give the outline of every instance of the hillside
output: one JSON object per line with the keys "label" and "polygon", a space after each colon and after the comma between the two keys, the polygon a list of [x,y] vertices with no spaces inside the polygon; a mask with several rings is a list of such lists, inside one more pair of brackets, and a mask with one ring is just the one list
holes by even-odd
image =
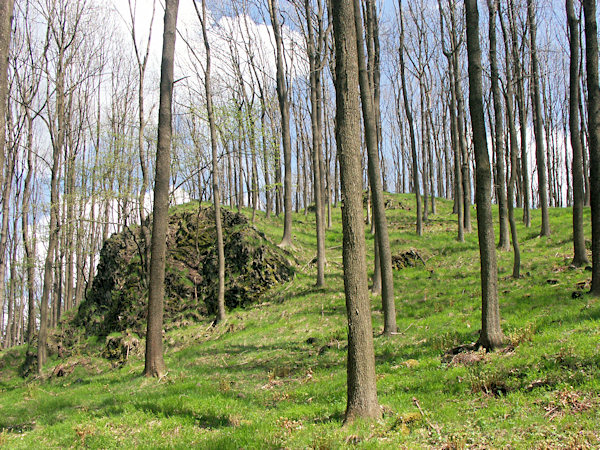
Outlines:
{"label": "hillside", "polygon": [[[345,382],[346,326],[341,257],[341,222],[339,209],[334,209],[333,228],[326,233],[327,261],[326,288],[314,289],[314,215],[294,214],[295,278],[266,292],[259,303],[250,308],[230,310],[227,321],[213,328],[209,318],[195,325],[169,330],[165,336],[165,360],[169,373],[161,380],[143,378],[143,342],[133,347],[125,362],[103,359],[104,340],[77,334],[72,354],[63,360],[54,355],[46,367],[44,379],[20,379],[17,371],[26,349],[19,347],[0,353],[0,446],[11,448],[69,447],[114,448],[142,447],[215,448],[424,448],[496,448],[501,447],[580,448],[600,446],[600,302],[584,293],[589,286],[590,271],[569,268],[572,253],[570,209],[550,209],[552,237],[540,239],[540,211],[533,211],[532,227],[526,230],[519,221],[523,279],[511,279],[512,252],[499,252],[499,290],[503,331],[509,339],[505,350],[492,354],[476,352],[444,357],[447,350],[476,341],[480,323],[479,263],[476,226],[462,244],[455,241],[456,217],[451,214],[452,203],[438,200],[438,214],[431,216],[422,238],[414,233],[414,197],[394,195],[388,213],[393,256],[412,251],[421,258],[411,258],[394,272],[399,334],[383,338],[380,297],[372,296],[379,398],[385,417],[377,423],[341,426],[346,400]],[[280,237],[282,219],[259,216],[256,226],[276,243]],[[372,267],[372,236],[368,235],[369,259]],[[589,225],[589,209],[584,216]]]}

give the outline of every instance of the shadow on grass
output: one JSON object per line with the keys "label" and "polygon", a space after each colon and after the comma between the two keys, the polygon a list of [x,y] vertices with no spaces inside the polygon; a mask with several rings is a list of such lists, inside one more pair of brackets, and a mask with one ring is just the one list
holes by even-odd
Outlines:
{"label": "shadow on grass", "polygon": [[146,413],[150,413],[157,416],[172,417],[180,417],[190,419],[199,427],[207,429],[213,429],[226,427],[231,425],[229,418],[225,416],[199,413],[189,408],[180,408],[172,406],[166,406],[158,404],[158,402],[145,401],[143,402],[136,402],[132,405],[137,409]]}

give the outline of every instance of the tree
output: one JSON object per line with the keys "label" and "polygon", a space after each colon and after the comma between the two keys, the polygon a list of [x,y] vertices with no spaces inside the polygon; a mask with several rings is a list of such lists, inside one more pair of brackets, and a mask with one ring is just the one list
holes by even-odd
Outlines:
{"label": "tree", "polygon": [[579,45],[580,41],[579,28],[579,22],[575,14],[572,0],[566,0],[566,9],[570,40],[569,103],[569,116],[570,138],[572,153],[573,217],[573,237],[574,255],[572,265],[579,267],[589,263],[586,252],[583,225],[584,185],[583,162],[581,139],[580,140],[579,115],[580,92],[579,85]]}
{"label": "tree", "polygon": [[527,0],[528,23],[530,34],[531,62],[532,70],[531,78],[533,94],[534,131],[536,143],[536,159],[538,178],[538,185],[540,206],[542,211],[542,222],[540,236],[550,236],[550,231],[548,208],[548,184],[546,168],[546,151],[544,141],[544,127],[542,115],[542,110],[539,77],[539,64],[537,56],[536,32],[537,28],[534,9],[533,0]]}
{"label": "tree", "polygon": [[592,277],[591,294],[600,296],[600,88],[598,70],[598,45],[596,11],[596,0],[583,0],[583,5],[585,21],[586,66],[588,97],[588,120],[590,167],[590,202],[592,218]]}
{"label": "tree", "polygon": [[497,287],[497,267],[495,243],[491,204],[491,173],[486,136],[485,119],[483,103],[481,55],[479,40],[479,15],[477,5],[477,0],[465,0],[469,86],[469,101],[476,166],[476,194],[478,233],[481,263],[482,309],[482,328],[478,343],[490,351],[502,346],[503,336],[500,326],[500,318]]}
{"label": "tree", "polygon": [[225,303],[224,299],[225,287],[225,262],[223,236],[222,224],[220,206],[220,194],[218,176],[217,135],[213,109],[211,85],[211,50],[208,38],[206,23],[206,1],[202,0],[202,15],[198,10],[195,0],[194,5],[198,17],[201,23],[203,37],[206,55],[205,75],[204,80],[210,135],[212,162],[213,198],[217,244],[218,269],[217,322],[222,322],[225,318]]}
{"label": "tree", "polygon": [[452,59],[454,79],[453,86],[455,93],[457,116],[457,133],[458,143],[461,154],[461,172],[463,199],[463,209],[464,231],[468,233],[472,232],[471,217],[471,178],[469,158],[465,132],[464,103],[461,82],[461,76],[459,60],[459,52],[460,42],[457,27],[455,13],[455,0],[449,0],[450,8],[450,34],[452,49]]}
{"label": "tree", "polygon": [[290,124],[289,101],[288,89],[285,77],[283,62],[283,42],[279,20],[279,15],[278,0],[268,0],[269,9],[276,46],[276,73],[277,91],[279,102],[281,117],[281,125],[284,160],[284,228],[282,240],[279,246],[284,247],[291,246],[292,242],[292,236],[291,232],[292,224],[292,187],[291,180],[292,176],[291,169],[291,147]]}
{"label": "tree", "polygon": [[172,104],[174,77],[174,56],[176,32],[176,26],[179,0],[166,0],[164,23],[159,106],[158,139],[156,159],[153,217],[153,224],[151,242],[150,278],[149,286],[145,362],[144,375],[149,376],[164,377],[166,369],[163,358],[162,330],[163,322],[163,304],[165,292],[164,280],[165,276],[166,240],[168,221],[171,139],[172,141]]}
{"label": "tree", "polygon": [[347,401],[345,420],[346,424],[357,418],[378,418],[382,415],[377,399],[374,352],[370,306],[367,284],[362,196],[360,118],[360,113],[357,94],[359,90],[355,21],[353,5],[345,0],[332,0],[336,63],[335,74],[336,98],[336,140],[340,164],[342,200],[343,250],[344,281],[348,322]]}
{"label": "tree", "polygon": [[[4,282],[6,262],[6,245],[8,226],[8,210],[9,200],[8,196],[12,182],[12,177],[8,180],[4,180],[4,172],[6,157],[6,133],[7,101],[9,89],[8,78],[9,57],[12,26],[12,16],[14,4],[14,0],[0,0],[0,188],[2,192],[2,227],[0,234],[0,304],[3,313],[5,298],[5,289]],[[11,173],[10,168],[7,172]]]}
{"label": "tree", "polygon": [[144,110],[144,88],[146,71],[149,57],[151,40],[156,7],[156,0],[152,1],[152,15],[150,21],[147,40],[145,50],[139,48],[136,33],[136,11],[137,1],[132,4],[132,0],[128,0],[131,24],[130,33],[134,49],[138,71],[138,155],[142,177],[142,181],[138,198],[138,211],[140,222],[140,237],[142,241],[141,248],[145,250],[140,253],[143,268],[147,283],[149,257],[150,257],[150,242],[151,236],[150,231],[146,222],[145,201],[146,193],[149,183],[147,160],[144,147],[144,134],[147,120]]}
{"label": "tree", "polygon": [[[516,97],[519,117],[520,133],[521,157],[521,168],[520,187],[523,209],[523,221],[528,228],[531,224],[530,207],[530,186],[527,149],[527,111],[525,101],[524,78],[523,69],[521,65],[521,54],[519,48],[519,40],[517,31],[516,16],[514,9],[514,0],[509,0],[507,9],[511,34],[512,48],[511,61],[514,73],[514,79],[516,86]],[[521,202],[518,202],[519,207]]]}
{"label": "tree", "polygon": [[400,44],[398,48],[399,53],[400,71],[404,107],[409,129],[411,153],[412,157],[412,174],[413,188],[415,192],[416,202],[416,232],[420,237],[422,234],[422,222],[423,222],[419,180],[418,173],[418,160],[415,134],[413,117],[408,95],[408,88],[406,83],[404,53],[404,20],[402,12],[402,0],[398,0],[399,9],[400,31]]}
{"label": "tree", "polygon": [[[312,139],[312,158],[314,190],[317,245],[317,277],[316,286],[320,287],[324,285],[325,251],[325,229],[323,201],[323,190],[322,185],[323,175],[321,172],[322,153],[321,149],[322,137],[322,130],[320,125],[321,105],[320,107],[321,75],[322,72],[320,59],[321,53],[317,53],[315,46],[310,4],[310,0],[305,0],[305,12],[307,24],[307,50],[309,62],[310,74],[309,73],[310,85],[311,115]],[[321,3],[319,0],[319,9],[322,9]]]}
{"label": "tree", "polygon": [[6,105],[8,93],[8,77],[9,55],[11,36],[12,19],[14,3],[14,0],[0,0],[0,187],[3,183],[3,175],[5,156],[5,138],[6,116]]}
{"label": "tree", "polygon": [[[46,9],[43,13],[47,22],[46,38],[43,63],[46,79],[46,94],[49,98],[54,89],[54,109],[47,103],[46,108],[47,117],[41,116],[46,122],[52,147],[52,155],[50,189],[50,207],[49,232],[47,252],[44,263],[42,294],[40,300],[40,325],[38,341],[38,370],[41,375],[47,355],[48,304],[55,293],[53,280],[57,256],[60,230],[60,205],[59,190],[63,156],[67,140],[67,129],[69,125],[69,112],[72,106],[69,100],[74,91],[74,86],[70,85],[68,75],[82,46],[82,38],[83,16],[87,5],[85,0],[81,0],[74,2],[49,2]],[[53,320],[61,309],[56,307],[57,302],[53,302],[54,311]],[[53,50],[50,56],[47,52],[51,45]],[[51,58],[54,63],[52,67],[49,62]]]}
{"label": "tree", "polygon": [[369,82],[365,58],[362,31],[362,23],[360,7],[360,0],[354,0],[354,16],[355,20],[357,55],[358,59],[360,92],[367,147],[368,169],[369,180],[371,188],[373,203],[373,215],[375,225],[378,255],[380,263],[382,283],[382,300],[384,316],[384,334],[389,335],[396,332],[396,320],[391,253],[385,211],[378,144],[377,122],[374,107],[374,99]]}
{"label": "tree", "polygon": [[[514,214],[514,204],[516,199],[515,188],[518,175],[518,159],[517,155],[519,150],[517,140],[517,133],[515,127],[514,104],[513,79],[511,70],[507,66],[506,78],[505,101],[509,135],[509,144],[510,174],[507,186],[507,195],[508,217],[511,233],[511,238],[514,256],[513,261],[513,278],[520,278],[520,250]],[[500,23],[503,32],[505,55],[506,61],[510,60],[510,52],[508,40],[508,33],[501,13],[499,15]]]}
{"label": "tree", "polygon": [[498,247],[503,250],[509,250],[509,238],[507,208],[507,199],[504,160],[504,127],[502,117],[502,100],[499,83],[499,75],[497,58],[496,31],[496,24],[497,4],[496,0],[488,0],[489,18],[490,69],[491,75],[491,82],[494,110],[495,155],[496,163],[496,195],[498,200],[499,218],[499,242]]}
{"label": "tree", "polygon": [[456,75],[454,71],[454,59],[453,54],[457,49],[450,51],[445,48],[443,13],[441,0],[438,0],[438,8],[440,16],[441,43],[442,51],[447,58],[450,83],[451,85],[448,90],[450,91],[449,111],[450,115],[450,122],[451,140],[454,156],[454,192],[455,208],[457,215],[457,240],[464,243],[464,229],[463,188],[461,164],[461,156],[460,145],[458,141],[459,138],[457,118],[457,108],[456,91],[454,88],[454,78]]}

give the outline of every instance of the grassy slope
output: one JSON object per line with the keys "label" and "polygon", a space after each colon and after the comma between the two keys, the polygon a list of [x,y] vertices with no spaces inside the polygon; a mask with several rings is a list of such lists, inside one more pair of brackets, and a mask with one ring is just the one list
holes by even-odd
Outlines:
{"label": "grassy slope", "polygon": [[[590,272],[569,269],[571,211],[551,210],[552,238],[536,238],[540,223],[538,211],[534,211],[532,228],[519,227],[524,279],[511,280],[512,253],[499,253],[502,328],[516,348],[513,352],[490,355],[472,365],[444,364],[439,357],[451,347],[476,340],[480,319],[477,232],[472,232],[463,245],[455,242],[455,221],[449,202],[438,201],[438,212],[426,226],[423,238],[414,233],[414,210],[388,210],[393,253],[414,247],[424,256],[427,264],[394,272],[400,334],[389,339],[379,336],[383,326],[379,297],[372,297],[379,398],[386,414],[379,423],[340,427],[345,407],[345,356],[346,334],[341,255],[340,211],[334,210],[334,228],[327,233],[328,263],[326,289],[313,288],[314,270],[308,263],[314,255],[313,216],[295,215],[294,233],[299,270],[295,280],[268,293],[263,304],[249,310],[231,312],[227,322],[214,329],[206,323],[166,334],[167,377],[161,381],[142,378],[143,355],[134,356],[125,367],[111,369],[108,362],[91,354],[82,354],[74,372],[66,377],[21,381],[11,369],[24,350],[18,348],[2,354],[0,376],[0,446],[19,448],[87,446],[98,448],[144,447],[257,448],[423,447],[506,446],[600,446],[600,398],[600,302],[586,295],[572,299],[577,282],[589,280]],[[276,242],[280,236],[280,219],[261,219],[257,226]],[[397,196],[406,205],[413,205],[412,196]],[[87,349],[100,348],[90,339]],[[47,368],[48,374],[59,361],[54,360]],[[372,237],[367,245],[372,252]]]}

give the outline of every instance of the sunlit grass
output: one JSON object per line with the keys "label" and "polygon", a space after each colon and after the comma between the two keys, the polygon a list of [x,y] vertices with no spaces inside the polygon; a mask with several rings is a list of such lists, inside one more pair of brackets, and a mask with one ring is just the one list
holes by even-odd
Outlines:
{"label": "sunlit grass", "polygon": [[[464,244],[456,242],[456,219],[450,202],[437,200],[438,211],[425,225],[423,237],[416,236],[413,196],[393,196],[409,209],[388,209],[392,254],[415,248],[426,263],[393,272],[399,334],[390,338],[382,337],[381,297],[372,296],[379,399],[385,410],[382,421],[341,427],[345,406],[346,326],[341,253],[341,217],[339,208],[333,211],[333,228],[327,232],[326,287],[314,288],[316,269],[311,262],[315,256],[314,215],[294,214],[294,247],[291,251],[298,267],[294,281],[269,291],[260,304],[245,310],[230,311],[227,321],[214,328],[207,322],[168,332],[165,337],[166,378],[159,380],[142,378],[143,354],[135,354],[124,367],[115,367],[98,356],[104,342],[89,341],[70,362],[78,364],[69,376],[22,380],[16,373],[25,348],[3,351],[0,361],[0,445],[12,448],[67,447],[116,448],[329,448],[354,447],[409,448],[455,446],[519,447],[598,446],[600,415],[600,307],[596,299],[583,294],[576,284],[590,279],[590,271],[568,268],[572,254],[570,209],[551,210],[552,237],[538,238],[540,224],[539,211],[533,211],[532,227],[527,229],[518,220],[523,279],[512,280],[512,252],[498,252],[499,289],[503,330],[514,350],[483,356],[471,365],[442,363],[441,355],[450,348],[476,341],[481,321],[479,267],[476,225]],[[259,211],[255,225],[275,244],[281,240],[283,216],[266,218]],[[372,236],[367,237],[368,263],[372,270]],[[45,369],[48,376],[61,361],[54,357]]]}

